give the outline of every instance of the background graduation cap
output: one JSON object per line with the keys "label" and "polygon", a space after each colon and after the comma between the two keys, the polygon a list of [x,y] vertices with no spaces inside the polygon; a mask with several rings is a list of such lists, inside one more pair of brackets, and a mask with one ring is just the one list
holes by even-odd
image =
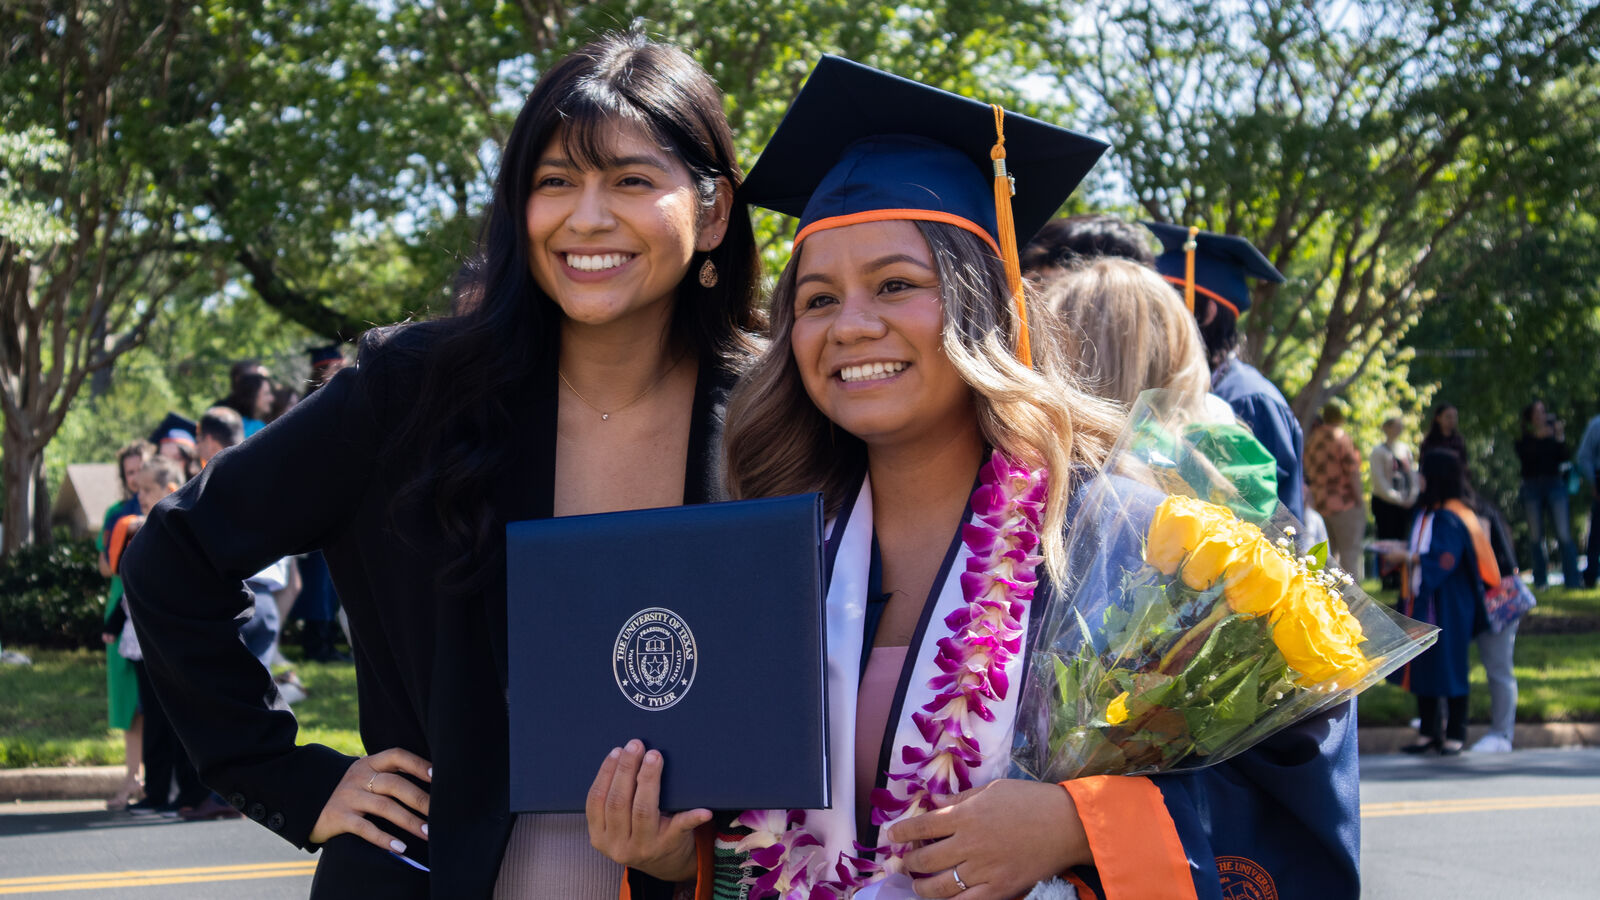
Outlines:
{"label": "background graduation cap", "polygon": [[197,431],[197,424],[192,420],[172,412],[168,412],[165,417],[151,434],[149,440],[159,446],[163,440],[187,440],[190,445],[194,444]]}
{"label": "background graduation cap", "polygon": [[341,346],[338,342],[325,346],[313,347],[309,349],[310,364],[314,367],[323,364],[343,359]]}
{"label": "background graduation cap", "polygon": [[1109,146],[1102,141],[831,55],[820,60],[741,188],[743,201],[800,218],[795,245],[817,231],[869,221],[914,219],[955,225],[982,237],[1004,261],[1023,324],[1017,354],[1030,365],[1018,246],[1042,227]]}
{"label": "background graduation cap", "polygon": [[1251,307],[1250,292],[1246,278],[1251,277],[1274,283],[1282,283],[1286,279],[1251,242],[1241,237],[1205,232],[1194,228],[1148,221],[1142,223],[1159,239],[1165,251],[1155,261],[1155,269],[1167,280],[1185,290],[1185,299],[1190,311],[1194,310],[1193,293],[1199,293],[1212,299],[1233,312],[1236,317]]}

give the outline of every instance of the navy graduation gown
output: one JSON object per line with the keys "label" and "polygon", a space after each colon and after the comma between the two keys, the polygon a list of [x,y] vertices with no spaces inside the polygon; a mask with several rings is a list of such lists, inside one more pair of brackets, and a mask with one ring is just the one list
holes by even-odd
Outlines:
{"label": "navy graduation gown", "polygon": [[1412,693],[1423,696],[1466,696],[1469,692],[1469,647],[1479,628],[1478,620],[1483,584],[1478,573],[1477,557],[1470,534],[1459,518],[1449,510],[1442,509],[1431,512],[1434,517],[1429,550],[1421,556],[1421,587],[1407,614],[1421,621],[1440,626],[1440,633],[1434,645],[1412,660],[1404,671],[1403,683]]}

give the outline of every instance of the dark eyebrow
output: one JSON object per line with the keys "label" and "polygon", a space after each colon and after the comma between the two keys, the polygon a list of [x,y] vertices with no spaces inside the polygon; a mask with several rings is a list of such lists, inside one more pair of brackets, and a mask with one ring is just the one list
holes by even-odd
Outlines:
{"label": "dark eyebrow", "polygon": [[[870,271],[876,271],[897,263],[908,263],[931,273],[936,271],[933,266],[923,260],[911,255],[898,253],[885,255],[869,262],[866,268]],[[797,288],[812,281],[831,281],[830,277],[824,273],[819,272],[801,276],[796,283]]]}
{"label": "dark eyebrow", "polygon": [[[662,158],[648,155],[635,155],[606,159],[603,168],[612,169],[639,166],[646,166],[665,172],[670,171],[669,165]],[[568,170],[587,168],[574,163],[571,159],[564,157],[547,157],[538,162],[537,167],[545,167]]]}

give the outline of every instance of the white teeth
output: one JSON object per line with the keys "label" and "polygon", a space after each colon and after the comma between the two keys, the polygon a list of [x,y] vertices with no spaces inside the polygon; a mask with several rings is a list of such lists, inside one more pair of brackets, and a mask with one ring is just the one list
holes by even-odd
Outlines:
{"label": "white teeth", "polygon": [[844,367],[838,375],[844,382],[851,382],[883,379],[897,374],[905,369],[908,364],[904,362],[876,362],[865,364]]}
{"label": "white teeth", "polygon": [[611,253],[613,254],[587,255],[566,254],[566,259],[569,266],[582,271],[598,271],[618,267],[632,258],[630,254]]}

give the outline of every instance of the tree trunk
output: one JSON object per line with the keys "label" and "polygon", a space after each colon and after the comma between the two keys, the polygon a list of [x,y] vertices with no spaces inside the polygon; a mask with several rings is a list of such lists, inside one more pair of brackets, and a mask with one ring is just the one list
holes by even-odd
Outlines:
{"label": "tree trunk", "polygon": [[34,536],[34,523],[36,478],[42,463],[42,455],[34,451],[25,437],[8,426],[0,440],[0,452],[3,456],[3,476],[5,488],[4,527],[3,541],[0,545],[0,558],[9,556],[12,551],[31,542]]}
{"label": "tree trunk", "polygon": [[51,495],[42,451],[35,465],[34,483],[33,538],[34,543],[47,546],[53,543],[53,534],[51,516]]}

